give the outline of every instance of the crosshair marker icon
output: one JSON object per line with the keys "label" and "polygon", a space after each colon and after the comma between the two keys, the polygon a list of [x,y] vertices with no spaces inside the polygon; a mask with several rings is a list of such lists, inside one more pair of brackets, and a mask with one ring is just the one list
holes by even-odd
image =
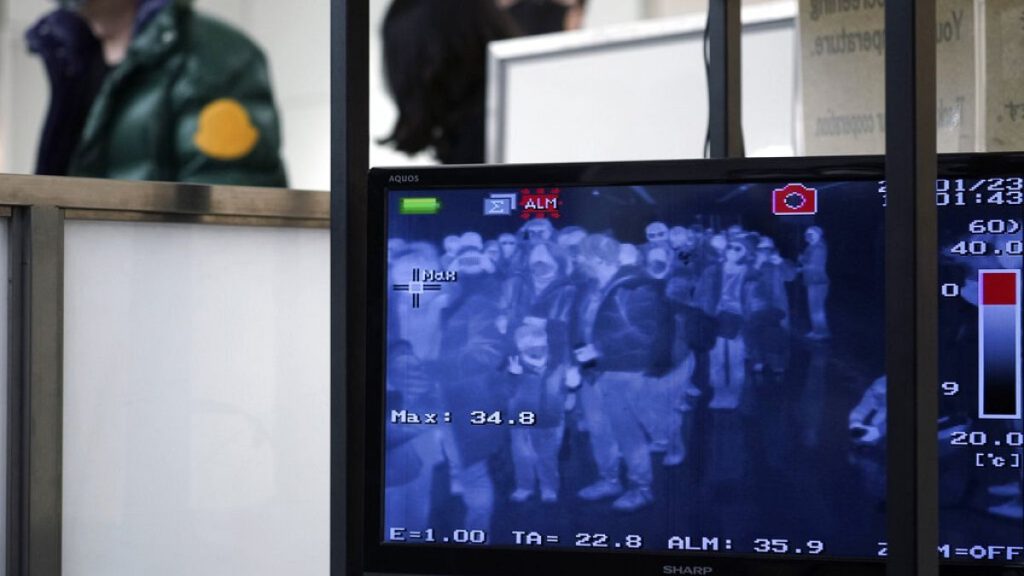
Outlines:
{"label": "crosshair marker icon", "polygon": [[420,308],[421,300],[421,295],[425,292],[441,291],[442,285],[438,283],[425,283],[421,281],[422,274],[420,269],[412,269],[412,281],[407,284],[393,284],[393,290],[403,292],[408,292],[412,295],[413,308]]}

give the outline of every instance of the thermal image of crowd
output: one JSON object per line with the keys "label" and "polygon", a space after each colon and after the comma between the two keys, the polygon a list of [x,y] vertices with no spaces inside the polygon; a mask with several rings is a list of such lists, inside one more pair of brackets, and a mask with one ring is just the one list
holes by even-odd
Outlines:
{"label": "thermal image of crowd", "polygon": [[[458,421],[438,434],[412,432],[394,426],[389,431],[389,445],[406,453],[389,456],[389,509],[406,518],[400,525],[424,525],[429,509],[429,495],[432,467],[444,462],[448,467],[451,493],[461,495],[466,506],[466,528],[488,528],[495,498],[505,497],[515,504],[535,498],[549,504],[567,496],[560,491],[560,458],[568,414],[574,414],[587,435],[598,477],[571,496],[586,501],[609,501],[610,508],[628,513],[653,504],[652,467],[682,465],[688,452],[685,420],[693,409],[729,411],[739,408],[749,378],[781,378],[790,360],[791,307],[806,306],[811,323],[799,336],[814,342],[831,338],[825,304],[829,291],[828,249],[822,228],[806,227],[804,251],[788,258],[779,253],[772,238],[734,226],[720,230],[649,223],[644,245],[621,243],[608,233],[591,233],[575,225],[557,229],[549,218],[527,221],[519,231],[484,240],[476,231],[445,237],[442,246],[393,238],[387,243],[392,282],[408,281],[415,271],[456,271],[458,280],[437,291],[423,293],[414,312],[410,300],[395,298],[390,303],[389,405],[425,411],[433,409],[461,415],[499,413],[523,420],[517,428]],[[510,494],[497,495],[488,461],[501,449],[510,450],[515,488]],[[789,283],[799,284],[804,302],[790,302]],[[441,372],[425,368],[440,359]],[[694,383],[699,365],[707,374]]]}
{"label": "thermal image of crowd", "polygon": [[[388,301],[385,526],[414,530],[442,524],[503,538],[510,528],[532,526],[569,535],[582,528],[621,525],[662,535],[707,527],[709,512],[731,531],[756,533],[761,525],[807,527],[851,553],[861,554],[884,524],[886,404],[881,313],[879,275],[881,259],[878,222],[863,230],[843,224],[842,213],[786,221],[758,220],[750,227],[665,206],[646,225],[585,228],[566,218],[508,219],[508,231],[465,224],[466,215],[418,228],[396,228],[387,242],[388,286],[417,294],[391,292]],[[944,524],[948,538],[967,538],[976,533],[997,541],[1022,513],[1020,483],[1009,475],[973,470],[951,438],[991,427],[990,434],[1019,433],[1019,423],[979,423],[959,396],[943,409],[939,435],[943,502],[960,521]],[[943,258],[943,270],[963,286],[961,297],[947,301],[940,345],[969,352],[978,346],[970,329],[977,314],[976,289],[970,289],[980,267],[1019,268],[1019,262]],[[942,368],[972,389],[977,358],[946,354]],[[441,426],[407,426],[405,413],[441,415]],[[799,486],[820,475],[837,479],[807,499]],[[829,519],[851,514],[864,516],[862,535]],[[415,234],[461,230],[429,242]],[[777,517],[783,507],[792,515],[791,522]],[[834,336],[832,322],[839,322],[842,334]]]}

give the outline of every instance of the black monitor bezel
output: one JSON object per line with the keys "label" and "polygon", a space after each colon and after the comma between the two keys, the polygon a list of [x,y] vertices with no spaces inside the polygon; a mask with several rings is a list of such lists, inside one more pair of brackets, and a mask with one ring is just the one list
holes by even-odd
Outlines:
{"label": "black monitor bezel", "polygon": [[[349,440],[362,443],[364,460],[349,462],[350,501],[360,502],[348,524],[350,530],[359,530],[352,542],[360,548],[364,574],[460,574],[486,576],[581,573],[594,574],[663,574],[663,566],[689,566],[713,568],[708,574],[773,575],[871,576],[885,574],[885,562],[744,555],[670,554],[550,550],[410,545],[389,545],[380,543],[383,490],[383,393],[370,393],[367,382],[382,383],[385,357],[386,265],[380,256],[387,253],[387,191],[496,187],[553,186],[680,183],[837,180],[885,180],[885,158],[880,156],[658,161],[551,164],[372,168],[368,182],[367,277],[351,281],[366,282],[368,323],[365,330],[366,382],[348,384],[361,386],[362,406],[351,406],[348,416],[363,424],[357,428],[364,436]],[[1016,174],[1024,168],[1024,153],[940,155],[939,177],[966,177]],[[988,565],[944,562],[941,574],[948,576],[1024,576],[1024,566]]]}

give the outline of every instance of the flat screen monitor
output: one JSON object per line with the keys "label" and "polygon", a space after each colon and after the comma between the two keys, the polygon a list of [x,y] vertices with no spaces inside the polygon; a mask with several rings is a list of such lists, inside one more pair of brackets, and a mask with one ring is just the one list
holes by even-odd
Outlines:
{"label": "flat screen monitor", "polygon": [[[365,418],[363,548],[366,573],[453,574],[883,574],[886,549],[885,225],[887,195],[882,158],[743,160],[373,170],[370,179],[369,313]],[[1023,157],[962,156],[942,158],[936,193],[940,260],[939,361],[940,558],[946,574],[1023,574],[1024,566],[1022,499],[1021,315],[1024,196]]]}

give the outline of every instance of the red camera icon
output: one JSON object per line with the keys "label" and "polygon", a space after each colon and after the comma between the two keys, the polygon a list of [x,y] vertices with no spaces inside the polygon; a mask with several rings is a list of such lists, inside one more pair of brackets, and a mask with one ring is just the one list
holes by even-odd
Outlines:
{"label": "red camera icon", "polygon": [[817,190],[805,186],[801,184],[789,184],[784,187],[773,191],[773,212],[777,215],[812,215],[817,213]]}

